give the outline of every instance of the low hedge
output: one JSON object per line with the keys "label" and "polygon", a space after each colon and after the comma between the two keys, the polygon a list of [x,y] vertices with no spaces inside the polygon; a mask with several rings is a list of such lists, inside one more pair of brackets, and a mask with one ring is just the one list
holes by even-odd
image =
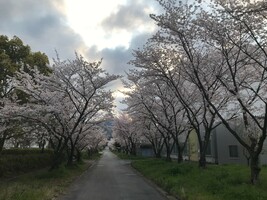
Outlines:
{"label": "low hedge", "polygon": [[27,148],[23,149],[17,148],[13,148],[11,149],[4,149],[0,154],[1,155],[19,155],[32,154],[49,153],[53,153],[53,150],[51,149],[45,149],[42,151],[41,149],[37,148]]}
{"label": "low hedge", "polygon": [[9,150],[4,150],[0,156],[0,177],[3,176],[7,176],[14,175],[25,172],[28,172],[35,169],[40,169],[51,165],[52,160],[53,156],[53,151],[49,150],[47,150],[42,153],[41,154],[41,150],[37,149],[11,149]]}

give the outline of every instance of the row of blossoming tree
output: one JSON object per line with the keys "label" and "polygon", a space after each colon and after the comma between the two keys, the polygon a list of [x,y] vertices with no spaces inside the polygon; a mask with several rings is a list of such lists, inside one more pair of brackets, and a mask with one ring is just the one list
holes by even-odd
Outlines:
{"label": "row of blossoming tree", "polygon": [[[20,38],[14,36],[11,40],[7,36],[1,35],[0,38],[0,101],[0,110],[4,105],[4,100],[8,98],[12,98],[12,93],[16,93],[18,99],[20,99],[21,103],[26,103],[27,99],[24,93],[18,90],[14,91],[10,83],[11,79],[10,77],[14,77],[15,73],[19,68],[24,67],[25,72],[26,71],[34,66],[36,66],[40,73],[47,75],[51,73],[51,69],[47,66],[49,63],[48,57],[44,54],[40,52],[32,52],[28,45],[24,45]],[[0,153],[7,142],[11,143],[15,146],[19,146],[21,144],[26,145],[27,135],[23,133],[16,122],[17,121],[5,120],[1,119],[0,124]],[[4,128],[9,124],[9,128]],[[4,122],[5,126],[2,126]]]}
{"label": "row of blossoming tree", "polygon": [[[200,153],[199,166],[204,168],[206,164],[205,155],[212,130],[222,123],[247,151],[250,156],[251,182],[256,183],[259,178],[260,169],[259,156],[262,151],[264,142],[266,138],[267,120],[267,80],[267,17],[267,2],[262,0],[231,0],[189,1],[185,3],[181,1],[169,0],[157,0],[163,9],[163,14],[157,15],[152,14],[151,18],[157,23],[158,31],[147,42],[143,48],[133,51],[134,58],[130,63],[136,68],[128,72],[128,81],[124,85],[130,89],[125,100],[128,105],[127,114],[138,126],[142,136],[150,141],[156,154],[165,143],[168,158],[172,147],[171,140],[177,144],[178,151],[182,152],[189,132],[194,129],[198,137]],[[182,161],[182,155],[178,155],[178,161]]]}
{"label": "row of blossoming tree", "polygon": [[[95,62],[88,62],[82,57],[77,55],[74,60],[61,61],[60,59],[55,59],[54,63],[51,67],[47,66],[49,73],[43,73],[37,67],[26,65],[20,65],[18,69],[11,75],[6,75],[6,95],[1,96],[1,128],[0,132],[2,137],[11,130],[14,131],[14,127],[19,127],[20,131],[28,135],[28,138],[37,138],[42,145],[49,143],[49,145],[54,151],[54,161],[51,167],[54,168],[60,164],[65,155],[67,155],[67,161],[70,166],[74,160],[81,160],[81,151],[87,148],[94,148],[105,139],[101,123],[111,116],[113,98],[111,92],[103,88],[110,82],[118,78],[118,76],[106,73],[101,67],[101,61]],[[19,97],[18,93],[22,93],[24,98]]]}

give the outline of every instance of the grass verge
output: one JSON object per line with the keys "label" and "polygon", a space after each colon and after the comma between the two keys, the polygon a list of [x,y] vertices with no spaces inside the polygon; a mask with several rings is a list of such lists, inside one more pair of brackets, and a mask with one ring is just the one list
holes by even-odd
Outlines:
{"label": "grass verge", "polygon": [[[93,161],[85,161],[79,164],[76,164],[71,167],[66,167],[62,165],[62,166],[57,169],[52,171],[48,171],[48,169],[44,169],[25,174],[13,179],[0,179],[0,200],[51,200],[55,199],[66,190],[66,189],[75,178],[83,173],[90,165]],[[95,159],[99,158],[99,154],[93,158]]]}
{"label": "grass verge", "polygon": [[211,165],[206,169],[199,169],[196,163],[188,163],[178,164],[174,162],[169,162],[159,159],[141,159],[132,161],[132,166],[167,192],[183,200],[235,200],[239,199],[246,200],[263,200],[267,199],[267,167],[263,167],[260,176],[261,180],[259,184],[255,186],[249,184],[249,168],[245,166],[235,165]]}
{"label": "grass verge", "polygon": [[140,160],[144,159],[144,157],[131,155],[126,154],[121,152],[114,151],[112,152],[120,158],[120,159],[129,160]]}

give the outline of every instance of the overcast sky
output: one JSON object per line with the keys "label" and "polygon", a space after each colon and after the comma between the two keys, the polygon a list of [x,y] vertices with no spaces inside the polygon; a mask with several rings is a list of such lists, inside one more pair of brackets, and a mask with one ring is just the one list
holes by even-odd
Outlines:
{"label": "overcast sky", "polygon": [[[0,35],[6,35],[11,38],[15,35],[22,39],[24,43],[29,45],[33,51],[40,51],[46,53],[50,59],[56,57],[55,50],[57,50],[61,59],[73,59],[75,51],[87,58],[90,61],[97,60],[103,57],[103,66],[109,73],[122,74],[130,67],[126,64],[131,58],[132,49],[136,49],[142,46],[153,33],[156,29],[154,22],[150,19],[149,14],[158,12],[158,3],[153,0],[54,0],[0,0]],[[121,100],[122,96],[119,92],[115,92],[116,102],[117,107],[122,109],[122,105],[118,103]],[[121,81],[116,81],[111,88],[114,90],[122,90]]]}

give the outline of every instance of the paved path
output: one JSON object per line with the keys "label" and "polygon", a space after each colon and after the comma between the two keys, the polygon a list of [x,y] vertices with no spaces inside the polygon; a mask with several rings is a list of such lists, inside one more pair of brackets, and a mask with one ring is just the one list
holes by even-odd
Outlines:
{"label": "paved path", "polygon": [[105,150],[101,159],[70,187],[69,193],[62,197],[61,200],[166,200],[166,198],[160,193],[150,184],[146,181],[140,176],[130,167],[129,162],[118,159],[115,155],[108,150]]}

